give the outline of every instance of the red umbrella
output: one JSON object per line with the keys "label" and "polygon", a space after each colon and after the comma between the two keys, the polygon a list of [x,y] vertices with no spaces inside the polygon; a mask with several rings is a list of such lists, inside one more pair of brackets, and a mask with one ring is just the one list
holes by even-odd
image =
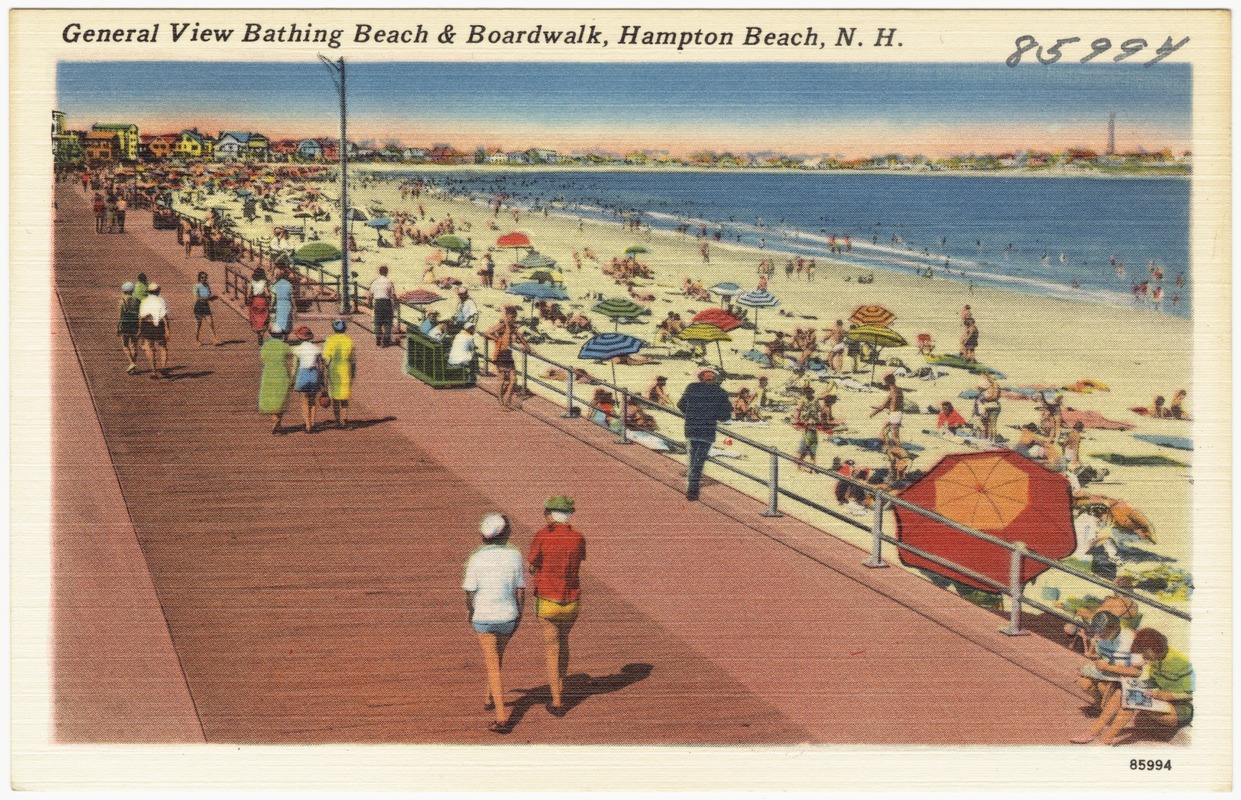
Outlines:
{"label": "red umbrella", "polygon": [[[1010,542],[1023,542],[1029,550],[1055,560],[1069,556],[1075,549],[1076,539],[1072,519],[1071,488],[1066,478],[1010,450],[947,455],[924,476],[900,494],[901,499],[930,510],[953,521]],[[908,510],[896,506],[897,538],[926,552],[951,561],[1007,586],[1010,579],[1010,551]],[[993,594],[997,588],[900,549],[899,558],[904,565],[929,571]],[[1024,558],[1020,571],[1023,585],[1050,567]]]}
{"label": "red umbrella", "polygon": [[502,247],[532,247],[529,237],[525,234],[520,232],[511,232],[501,236],[497,240],[497,246]]}
{"label": "red umbrella", "polygon": [[710,307],[698,313],[692,318],[691,323],[707,323],[715,326],[726,332],[733,330],[741,326],[742,322],[724,309],[716,307]]}
{"label": "red umbrella", "polygon": [[438,302],[444,299],[442,296],[430,290],[422,288],[418,288],[403,293],[398,296],[401,301],[407,303],[415,305],[424,305]]}

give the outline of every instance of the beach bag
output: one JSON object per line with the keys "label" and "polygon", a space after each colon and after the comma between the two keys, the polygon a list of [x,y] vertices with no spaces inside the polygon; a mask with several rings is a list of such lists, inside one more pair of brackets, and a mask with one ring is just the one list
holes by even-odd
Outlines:
{"label": "beach bag", "polygon": [[323,408],[328,408],[331,404],[331,399],[327,392],[321,392],[318,396],[317,401],[319,406]]}

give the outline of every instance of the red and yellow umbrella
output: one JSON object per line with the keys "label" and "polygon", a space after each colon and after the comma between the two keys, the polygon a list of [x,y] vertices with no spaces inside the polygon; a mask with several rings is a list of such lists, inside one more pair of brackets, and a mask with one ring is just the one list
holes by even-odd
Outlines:
{"label": "red and yellow umbrella", "polygon": [[897,316],[882,305],[872,304],[859,306],[851,312],[850,321],[859,326],[875,326],[886,327],[896,320]]}
{"label": "red and yellow umbrella", "polygon": [[[1065,558],[1075,550],[1076,540],[1072,519],[1071,488],[1066,478],[1012,451],[953,454],[942,459],[923,477],[900,494],[901,499],[930,510],[957,523],[1010,542],[1023,542],[1029,550],[1053,559]],[[903,508],[896,507],[897,539],[985,576],[1006,587],[1009,583],[1010,551]],[[995,592],[997,588],[901,549],[899,558],[904,565],[929,571],[984,591]],[[1024,558],[1020,578],[1025,584],[1049,568],[1044,564]]]}

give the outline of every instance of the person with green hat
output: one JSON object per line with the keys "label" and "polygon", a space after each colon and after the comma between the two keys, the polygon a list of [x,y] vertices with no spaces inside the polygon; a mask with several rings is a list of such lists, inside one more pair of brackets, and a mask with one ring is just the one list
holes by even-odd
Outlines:
{"label": "person with green hat", "polygon": [[580,613],[580,564],[586,557],[586,541],[582,534],[572,528],[570,522],[575,509],[574,500],[564,495],[556,495],[545,502],[544,511],[548,525],[536,533],[531,543],[527,561],[533,584],[536,612],[545,643],[551,701],[547,708],[553,716],[562,717],[567,713],[563,700],[564,680],[568,670],[569,652],[568,636]]}

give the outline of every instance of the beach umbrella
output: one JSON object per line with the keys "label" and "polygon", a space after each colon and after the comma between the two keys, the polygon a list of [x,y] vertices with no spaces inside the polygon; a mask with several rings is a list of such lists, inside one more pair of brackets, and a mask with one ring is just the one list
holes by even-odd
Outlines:
{"label": "beach umbrella", "polygon": [[444,297],[433,291],[422,288],[406,291],[397,297],[406,304],[422,306],[429,305],[444,300]]}
{"label": "beach umbrella", "polygon": [[519,296],[531,303],[531,316],[534,317],[533,305],[536,300],[554,301],[561,301],[568,300],[569,296],[563,287],[554,284],[534,282],[533,281],[516,284],[507,288],[506,293]]}
{"label": "beach umbrella", "polygon": [[733,340],[726,332],[714,324],[703,322],[698,322],[687,326],[676,335],[684,341],[703,343],[715,342],[717,346],[717,355],[719,355],[721,374],[723,374],[722,350],[719,342]]}
{"label": "beach umbrella", "polygon": [[563,274],[558,270],[539,270],[528,275],[529,279],[540,283],[550,283],[563,285]]}
{"label": "beach umbrella", "polygon": [[350,207],[347,217],[350,223],[356,221],[363,222],[367,221],[369,217],[365,212],[360,209],[355,207]]}
{"label": "beach umbrella", "polygon": [[325,242],[313,242],[307,244],[295,251],[294,256],[297,260],[313,263],[341,260],[341,252],[338,246]]}
{"label": "beach umbrella", "polygon": [[393,220],[389,217],[376,217],[367,220],[365,224],[369,227],[376,228],[376,229],[387,228],[392,224]]}
{"label": "beach umbrella", "polygon": [[[845,337],[854,341],[866,343],[871,345],[881,352],[884,347],[902,347],[907,345],[906,340],[898,333],[888,328],[873,325],[855,327],[846,332]],[[875,368],[879,359],[878,352],[872,362],[872,383],[874,380]]]}
{"label": "beach umbrella", "polygon": [[773,295],[765,289],[756,288],[750,291],[736,296],[735,301],[739,304],[754,309],[754,329],[756,338],[758,328],[758,309],[775,307],[780,305],[780,301]]}
{"label": "beach umbrella", "polygon": [[616,332],[604,332],[593,337],[584,344],[579,353],[579,358],[600,361],[610,361],[612,365],[613,384],[617,384],[615,369],[615,359],[637,353],[640,349],[648,344],[644,340],[625,334],[620,334]]}
{"label": "beach umbrella", "polygon": [[250,190],[242,188],[235,191],[236,195],[240,197],[249,197],[254,193]]}
{"label": "beach umbrella", "polygon": [[626,248],[624,252],[626,256],[633,256],[637,254],[646,253],[650,252],[648,248],[639,244],[635,244]]}
{"label": "beach umbrella", "polygon": [[723,282],[709,288],[708,291],[721,297],[722,299],[732,297],[742,292],[741,287],[734,283],[730,282]]}
{"label": "beach umbrella", "polygon": [[742,326],[742,322],[722,308],[710,307],[698,313],[691,319],[691,323],[705,322],[714,325],[727,332]]}
{"label": "beach umbrella", "polygon": [[897,318],[895,314],[881,305],[873,304],[859,306],[852,311],[849,320],[857,326],[870,326],[887,327]]}
{"label": "beach umbrella", "polygon": [[466,240],[461,237],[454,234],[444,234],[435,238],[432,242],[433,245],[449,250],[459,252],[469,249],[470,245]]}
{"label": "beach umbrella", "polygon": [[592,311],[612,318],[618,328],[620,319],[632,319],[642,315],[650,313],[649,309],[634,302],[628,298],[609,298],[592,307]]}
{"label": "beach umbrella", "polygon": [[556,265],[557,261],[532,250],[518,262],[523,268],[532,269],[549,269]]}
{"label": "beach umbrella", "polygon": [[[1062,474],[1053,472],[1011,450],[947,455],[927,472],[925,476],[901,492],[901,499],[930,510],[955,522],[1010,542],[1022,542],[1031,550],[1056,561],[1074,553],[1076,540],[1072,516],[1071,486]],[[898,540],[953,562],[1007,586],[1009,582],[1010,551],[959,531],[949,526],[898,506],[895,510]],[[981,590],[996,593],[996,588],[914,554],[899,549],[900,562],[907,566],[929,571]],[[1020,576],[1024,584],[1048,569],[1046,564],[1023,558]]]}
{"label": "beach umbrella", "polygon": [[503,235],[498,238],[496,243],[498,247],[505,248],[513,248],[532,247],[529,237],[521,232],[515,231]]}

